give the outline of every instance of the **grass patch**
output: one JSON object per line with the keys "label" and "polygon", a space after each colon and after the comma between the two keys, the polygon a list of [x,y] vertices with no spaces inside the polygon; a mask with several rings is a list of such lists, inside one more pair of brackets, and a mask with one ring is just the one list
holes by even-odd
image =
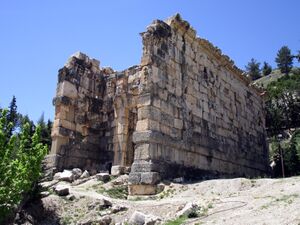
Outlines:
{"label": "grass patch", "polygon": [[283,195],[282,197],[278,198],[277,198],[269,203],[264,205],[259,208],[264,209],[266,209],[271,206],[275,204],[273,203],[279,202],[283,202],[287,204],[291,204],[293,203],[295,198],[299,197],[299,195],[297,194],[293,194],[289,195]]}
{"label": "grass patch", "polygon": [[286,203],[291,204],[293,202],[294,198],[300,197],[299,196],[298,194],[292,194],[290,195],[284,195],[280,198],[276,198],[275,202],[276,200],[276,202],[280,202],[282,201]]}
{"label": "grass patch", "polygon": [[200,212],[198,214],[199,217],[207,216],[208,215],[208,211],[209,207],[202,207]]}
{"label": "grass patch", "polygon": [[167,190],[162,192],[157,196],[161,199],[166,198],[171,196],[177,191],[174,189],[169,189]]}
{"label": "grass patch", "polygon": [[143,200],[142,197],[138,196],[134,198],[129,199],[132,201],[139,201]]}
{"label": "grass patch", "polygon": [[180,225],[184,223],[187,219],[187,216],[183,216],[176,218],[177,219],[167,221],[164,225]]}
{"label": "grass patch", "polygon": [[128,190],[127,186],[123,186],[123,185],[121,186],[116,186],[110,189],[107,189],[107,191],[104,187],[100,186],[96,191],[98,193],[109,196],[109,197],[119,199],[127,199],[128,194]]}
{"label": "grass patch", "polygon": [[109,197],[113,198],[122,199],[127,199],[128,194],[128,190],[127,186],[117,186],[115,187],[114,187],[105,191],[109,196]]}
{"label": "grass patch", "polygon": [[207,207],[209,208],[213,208],[213,204],[211,203],[209,203]]}

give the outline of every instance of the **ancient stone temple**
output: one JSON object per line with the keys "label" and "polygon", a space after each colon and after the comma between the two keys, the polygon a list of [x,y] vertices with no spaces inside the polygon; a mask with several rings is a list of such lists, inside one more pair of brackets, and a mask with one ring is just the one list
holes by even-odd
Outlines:
{"label": "ancient stone temple", "polygon": [[122,168],[130,167],[129,182],[129,190],[131,194],[155,194],[157,185],[161,180],[182,176],[186,178],[200,178],[244,176],[256,176],[264,174],[267,169],[267,150],[265,138],[263,102],[257,90],[250,86],[247,79],[228,57],[206,40],[196,36],[195,30],[177,15],[165,21],[156,20],[141,34],[143,43],[143,53],[140,65],[131,67],[119,73],[110,68],[101,68],[98,61],[80,53],[73,55],[59,72],[56,96],[54,100],[55,110],[55,118],[52,134],[53,142],[48,164],[59,169],[78,167],[92,171],[110,170],[112,166],[118,165]]}

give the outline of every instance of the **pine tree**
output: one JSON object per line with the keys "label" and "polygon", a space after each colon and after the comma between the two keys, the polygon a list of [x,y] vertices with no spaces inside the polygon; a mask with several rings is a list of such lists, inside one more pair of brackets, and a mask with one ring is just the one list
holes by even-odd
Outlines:
{"label": "pine tree", "polygon": [[44,114],[43,112],[37,123],[41,128],[41,139],[42,143],[48,146],[48,148],[50,148],[52,140],[51,137],[52,122],[49,119],[46,124],[44,120]]}
{"label": "pine tree", "polygon": [[265,76],[269,75],[272,71],[272,67],[266,62],[263,63],[262,74]]}
{"label": "pine tree", "polygon": [[253,58],[251,60],[246,67],[245,66],[247,72],[253,81],[254,80],[255,80],[261,77],[260,70],[260,63],[258,62]]}
{"label": "pine tree", "polygon": [[293,57],[291,53],[291,51],[287,46],[283,46],[278,52],[275,61],[277,64],[277,65],[281,72],[287,75],[288,75],[292,68],[293,64]]}
{"label": "pine tree", "polygon": [[16,98],[14,95],[11,101],[9,106],[9,110],[7,116],[7,124],[11,123],[11,127],[10,125],[7,133],[9,137],[10,136],[11,136],[13,132],[16,128],[18,124],[18,118],[19,118],[17,110]]}

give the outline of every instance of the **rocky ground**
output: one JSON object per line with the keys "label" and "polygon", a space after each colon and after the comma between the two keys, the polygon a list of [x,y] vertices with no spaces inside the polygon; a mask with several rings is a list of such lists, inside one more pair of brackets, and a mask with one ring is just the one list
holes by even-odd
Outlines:
{"label": "rocky ground", "polygon": [[192,183],[165,182],[162,186],[164,190],[156,196],[147,197],[137,196],[127,196],[127,175],[116,177],[109,176],[101,174],[71,181],[65,178],[56,177],[55,180],[41,183],[43,190],[41,198],[30,203],[19,217],[19,225],[25,217],[28,224],[32,223],[39,224],[79,224],[83,225],[94,224],[217,224],[281,224],[291,224],[300,225],[300,177],[294,177],[282,179],[247,179],[243,178],[210,180]]}

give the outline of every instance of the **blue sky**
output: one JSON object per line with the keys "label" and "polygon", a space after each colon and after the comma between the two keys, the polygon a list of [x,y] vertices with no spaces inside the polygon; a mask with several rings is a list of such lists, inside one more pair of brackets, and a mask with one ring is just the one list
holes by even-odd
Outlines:
{"label": "blue sky", "polygon": [[146,27],[155,19],[165,19],[178,12],[196,29],[199,36],[208,39],[234,60],[237,66],[243,69],[252,57],[260,61],[267,61],[274,67],[274,59],[279,48],[287,44],[294,54],[300,49],[300,39],[299,18],[300,0],[233,0],[173,1],[153,0],[149,1],[135,0],[122,1],[78,0],[51,0],[38,1],[28,0],[24,1],[8,0],[0,0],[0,25],[1,29],[0,42],[0,107],[7,107],[13,95],[17,98],[18,110],[24,114],[28,114],[35,122],[44,111],[46,118],[54,119],[54,108],[51,101],[55,94],[58,69],[62,67],[70,55],[77,51],[81,51],[92,57],[100,60],[102,66],[110,66],[117,70],[121,70],[140,62],[142,51],[142,45],[139,33],[145,31]]}

